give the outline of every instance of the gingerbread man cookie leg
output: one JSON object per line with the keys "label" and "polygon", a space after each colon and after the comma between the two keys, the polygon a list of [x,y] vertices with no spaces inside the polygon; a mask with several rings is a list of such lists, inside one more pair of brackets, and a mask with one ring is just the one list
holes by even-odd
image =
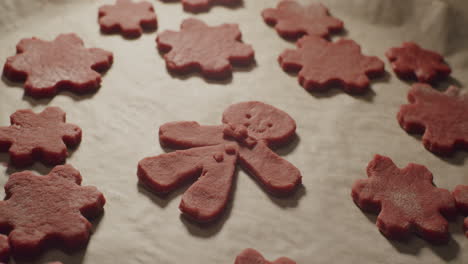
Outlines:
{"label": "gingerbread man cookie leg", "polygon": [[208,222],[217,219],[223,211],[229,200],[237,158],[237,146],[232,144],[228,145],[221,144],[221,145],[193,148],[186,150],[165,154],[145,159],[140,162],[138,168],[138,176],[141,181],[153,190],[157,192],[164,193],[170,192],[190,179],[200,176],[198,180],[184,193],[180,207],[181,211],[191,218],[199,222]]}

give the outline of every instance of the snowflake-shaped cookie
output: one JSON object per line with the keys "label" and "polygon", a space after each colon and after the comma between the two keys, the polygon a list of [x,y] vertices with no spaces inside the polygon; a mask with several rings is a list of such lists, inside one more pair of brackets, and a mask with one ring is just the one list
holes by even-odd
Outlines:
{"label": "snowflake-shaped cookie", "polygon": [[241,33],[237,25],[233,24],[225,24],[218,26],[208,26],[203,22],[197,19],[192,19],[183,20],[180,32],[166,31],[160,34],[156,39],[160,52],[169,52],[163,56],[166,61],[167,68],[171,71],[179,73],[186,73],[198,70],[207,78],[211,78],[220,79],[230,77],[232,73],[232,68],[231,64],[243,66],[252,63],[254,59],[254,52],[251,46],[241,42]]}
{"label": "snowflake-shaped cookie", "polygon": [[0,234],[0,263],[3,262],[7,263],[9,259],[10,255],[10,246],[8,241],[8,237]]}
{"label": "snowflake-shaped cookie", "polygon": [[236,257],[235,264],[296,264],[296,262],[288,258],[284,257],[282,257],[272,262],[271,262],[267,260],[257,251],[253,249],[249,248],[250,249],[246,249],[242,252]]}
{"label": "snowflake-shaped cookie", "polygon": [[212,126],[202,126],[195,122],[175,122],[164,124],[159,131],[159,138],[162,145],[175,149],[188,149],[143,159],[138,165],[138,176],[141,182],[157,193],[167,193],[179,187],[188,180],[201,176],[184,194],[180,206],[181,212],[199,222],[206,222],[216,219],[223,211],[229,201],[236,164],[240,164],[245,168],[271,193],[278,195],[287,195],[293,193],[301,181],[301,175],[298,169],[290,163],[279,156],[269,148],[269,146],[286,144],[294,137],[296,125],[293,119],[284,112],[269,105],[259,102],[245,102],[232,105],[224,112],[222,121],[224,125]]}
{"label": "snowflake-shaped cookie", "polygon": [[[195,13],[204,12],[208,11],[213,5],[215,5],[236,6],[242,3],[242,0],[180,0],[182,3],[183,7],[185,11]],[[164,2],[172,2],[175,0],[161,0]]]}
{"label": "snowflake-shaped cookie", "polygon": [[[468,186],[466,185],[458,185],[452,193],[456,203],[458,209],[460,213],[466,216],[468,216]],[[464,224],[465,236],[468,237],[468,217],[464,219]]]}
{"label": "snowflake-shaped cookie", "polygon": [[384,63],[376,57],[364,56],[361,52],[360,46],[352,40],[348,40],[342,39],[336,42],[330,42],[319,37],[315,36],[305,36],[297,42],[298,50],[287,50],[280,55],[279,62],[283,69],[288,72],[299,72],[299,82],[306,90],[313,91],[318,91],[325,90],[330,86],[336,84],[341,85],[346,92],[353,93],[362,93],[368,90],[369,84],[369,77],[373,77],[384,73]]}
{"label": "snowflake-shaped cookie", "polygon": [[436,154],[443,155],[448,155],[452,153],[457,149],[463,149],[468,150],[468,94],[459,94],[459,89],[453,86],[444,92],[440,92],[434,89],[429,85],[425,84],[414,84],[408,95],[409,104],[401,106],[397,118],[402,128],[409,133],[423,134],[422,140],[426,149]]}
{"label": "snowflake-shaped cookie", "polygon": [[448,190],[435,187],[433,183],[433,175],[425,166],[410,163],[405,169],[399,169],[390,158],[376,155],[367,168],[368,179],[357,180],[352,187],[352,199],[363,211],[378,212],[377,225],[380,231],[390,239],[403,239],[408,237],[412,231],[425,239],[433,243],[447,242],[449,237],[447,220],[443,217],[452,218],[456,215],[456,208],[454,199]]}
{"label": "snowflake-shaped cookie", "polygon": [[400,47],[392,48],[387,51],[386,55],[392,65],[394,71],[401,79],[417,79],[419,82],[430,83],[443,79],[450,75],[452,69],[444,62],[444,58],[439,54],[435,52],[421,48],[420,46],[412,42],[406,42]]}
{"label": "snowflake-shaped cookie", "polygon": [[47,97],[55,95],[58,89],[66,89],[78,93],[82,93],[94,91],[99,88],[101,80],[101,76],[98,72],[105,71],[111,66],[113,58],[112,53],[98,48],[85,48],[82,40],[76,34],[62,34],[52,41],[45,41],[35,38],[25,39],[21,40],[17,46],[17,55],[8,58],[4,66],[3,72],[5,77],[12,81],[19,82],[25,81],[24,87],[26,94],[35,97]]}
{"label": "snowflake-shaped cookie", "polygon": [[263,11],[262,15],[266,23],[274,26],[280,36],[287,38],[298,38],[304,35],[313,35],[321,37],[328,37],[329,33],[339,31],[343,29],[343,22],[340,20],[330,16],[327,8],[323,5],[319,3],[312,3],[307,6],[304,6],[294,0],[285,0],[280,2],[276,8],[270,8]]}
{"label": "snowflake-shaped cookie", "polygon": [[58,241],[68,249],[76,249],[85,246],[89,238],[92,225],[85,217],[94,217],[101,213],[106,199],[95,187],[89,186],[81,187],[82,178],[79,172],[70,165],[62,165],[54,168],[48,175],[40,176],[28,171],[12,174],[5,186],[6,197],[4,201],[0,201],[0,229],[10,228],[9,241],[15,256],[25,256],[36,255],[49,246],[54,242]]}
{"label": "snowflake-shaped cookie", "polygon": [[76,125],[65,123],[66,119],[66,114],[59,107],[47,107],[43,112],[36,114],[30,110],[21,110],[17,111],[10,116],[11,122],[11,126],[7,127],[0,127],[0,151],[9,151],[11,163],[18,167],[28,166],[35,160],[41,160],[44,164],[51,165],[56,165],[64,162],[67,156],[67,146],[74,147],[80,143],[82,134],[81,129]]}
{"label": "snowflake-shaped cookie", "polygon": [[130,0],[117,0],[115,5],[105,5],[99,8],[99,12],[98,14],[101,31],[105,33],[111,33],[120,32],[125,38],[136,38],[141,36],[143,30],[155,30],[157,27],[157,18],[152,4],[146,1],[138,2],[133,2]]}

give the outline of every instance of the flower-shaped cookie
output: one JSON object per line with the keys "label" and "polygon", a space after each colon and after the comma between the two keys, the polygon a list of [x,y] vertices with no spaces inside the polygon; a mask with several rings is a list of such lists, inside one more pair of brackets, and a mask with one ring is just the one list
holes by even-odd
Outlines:
{"label": "flower-shaped cookie", "polygon": [[146,1],[138,2],[133,2],[130,0],[117,0],[115,5],[105,5],[99,8],[99,12],[98,14],[101,31],[105,33],[111,33],[120,32],[125,38],[136,38],[141,36],[143,30],[155,30],[157,27],[157,18],[152,4]]}
{"label": "flower-shaped cookie", "polygon": [[166,193],[172,191],[188,180],[201,175],[199,179],[185,192],[180,207],[183,213],[199,222],[206,222],[216,219],[224,209],[229,199],[236,165],[239,163],[245,168],[271,193],[279,195],[291,194],[301,182],[301,175],[298,169],[271,150],[269,146],[286,144],[294,137],[296,126],[294,120],[284,112],[269,105],[259,102],[245,102],[232,105],[223,114],[223,125],[213,126],[202,126],[195,122],[179,122],[167,123],[160,127],[159,136],[162,145],[177,149],[188,149],[143,159],[138,165],[138,176],[141,182],[157,193]]}
{"label": "flower-shaped cookie", "polygon": [[403,169],[399,169],[390,158],[376,155],[367,168],[368,179],[357,180],[352,187],[352,197],[354,201],[362,210],[378,213],[377,226],[384,235],[391,239],[406,239],[412,232],[433,243],[447,242],[449,237],[447,220],[443,217],[452,218],[456,215],[455,200],[448,190],[435,187],[433,183],[433,175],[426,167],[412,163]]}
{"label": "flower-shaped cookie", "polygon": [[443,79],[450,75],[452,69],[444,62],[444,58],[439,54],[435,52],[421,48],[420,46],[412,42],[406,42],[400,47],[392,48],[387,51],[386,55],[392,65],[394,71],[401,79],[417,79],[419,82],[430,83]]}
{"label": "flower-shaped cookie", "polygon": [[241,33],[237,25],[233,24],[225,24],[218,26],[209,26],[197,19],[185,19],[182,24],[180,32],[166,31],[158,35],[156,41],[160,51],[166,53],[164,57],[167,67],[170,71],[183,74],[195,71],[199,71],[207,78],[218,79],[229,78],[232,74],[232,65],[244,66],[250,64],[254,61],[254,52],[251,46],[241,42]]}
{"label": "flower-shaped cookie", "polygon": [[384,63],[376,57],[364,56],[361,52],[360,46],[352,40],[341,39],[336,42],[330,42],[322,38],[315,36],[305,36],[297,42],[298,50],[287,50],[282,53],[279,58],[279,62],[282,68],[288,72],[298,72],[299,80],[300,84],[307,90],[312,91],[320,91],[328,89],[331,85],[340,84],[347,93],[363,93],[369,89],[369,77],[377,76],[384,73]]}
{"label": "flower-shaped cookie", "polygon": [[279,35],[285,38],[298,38],[304,35],[313,35],[321,37],[328,37],[329,33],[339,31],[343,29],[343,22],[340,20],[330,16],[327,8],[323,5],[319,3],[312,3],[306,6],[304,6],[294,0],[284,0],[278,3],[277,8],[270,8],[263,11],[262,15],[266,23],[274,26]]}
{"label": "flower-shaped cookie", "polygon": [[25,81],[24,87],[25,93],[33,97],[49,97],[55,95],[59,89],[67,89],[76,93],[82,93],[95,91],[99,88],[101,80],[101,76],[98,72],[107,70],[112,64],[113,56],[111,52],[96,48],[85,48],[82,40],[76,34],[62,34],[52,41],[45,41],[35,38],[25,39],[21,40],[17,46],[17,55],[8,58],[4,66],[3,73],[5,77],[12,81],[19,82]]}
{"label": "flower-shaped cookie", "polygon": [[19,110],[10,116],[11,122],[11,126],[7,127],[0,127],[0,151],[9,151],[11,161],[14,166],[21,167],[31,165],[35,159],[39,160],[48,165],[56,165],[64,162],[68,155],[67,146],[74,147],[80,143],[82,134],[81,129],[76,125],[65,123],[65,118],[66,114],[59,107],[47,107],[43,112],[36,114],[30,110]]}
{"label": "flower-shaped cookie", "polygon": [[443,93],[433,89],[430,85],[418,83],[413,85],[408,95],[408,100],[410,104],[402,105],[397,116],[398,121],[403,129],[410,133],[423,134],[422,140],[426,149],[436,154],[443,155],[447,155],[451,154],[457,149],[461,149],[468,150],[468,93],[460,94],[459,89],[453,86]]}
{"label": "flower-shaped cookie", "polygon": [[50,247],[51,243],[59,241],[67,249],[76,249],[87,245],[92,225],[85,217],[93,217],[102,212],[105,201],[104,196],[94,187],[81,185],[82,178],[79,172],[70,165],[62,165],[54,168],[48,175],[40,176],[28,171],[19,172],[11,175],[5,187],[6,197],[4,201],[0,201],[0,229],[11,229],[8,239],[14,256],[32,256],[38,254],[45,248]]}

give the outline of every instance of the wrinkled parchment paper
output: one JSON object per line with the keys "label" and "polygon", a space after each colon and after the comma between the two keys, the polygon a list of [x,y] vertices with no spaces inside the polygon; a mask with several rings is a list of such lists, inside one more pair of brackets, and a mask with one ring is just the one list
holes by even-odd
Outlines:
{"label": "wrinkled parchment paper", "polygon": [[[114,52],[115,63],[103,78],[101,90],[92,95],[78,96],[65,92],[51,99],[37,100],[23,96],[21,85],[0,81],[0,125],[9,125],[9,115],[18,109],[27,108],[40,111],[47,106],[61,106],[67,113],[68,121],[83,127],[83,142],[67,161],[81,171],[85,185],[95,185],[106,195],[105,215],[93,222],[95,229],[87,248],[70,256],[58,250],[50,250],[34,263],[59,260],[67,264],[157,263],[162,264],[212,264],[233,263],[236,255],[245,248],[254,247],[270,259],[286,255],[301,264],[324,263],[466,263],[468,259],[468,239],[462,235],[462,217],[449,226],[454,238],[445,246],[432,246],[417,237],[403,243],[388,241],[374,226],[376,216],[363,214],[350,199],[350,187],[356,179],[366,177],[365,168],[375,153],[390,156],[401,168],[410,162],[426,165],[434,174],[436,186],[452,189],[458,184],[468,184],[468,153],[459,151],[453,158],[442,159],[425,150],[418,138],[406,134],[397,124],[396,115],[400,105],[405,103],[409,84],[401,81],[394,76],[384,54],[388,48],[411,40],[443,54],[453,69],[452,79],[438,87],[445,88],[450,84],[468,86],[468,5],[465,0],[323,0],[334,16],[343,19],[347,30],[342,36],[354,39],[361,45],[365,54],[378,56],[386,62],[387,75],[373,82],[371,92],[364,96],[353,97],[337,89],[323,94],[310,94],[299,86],[296,78],[285,74],[277,64],[277,56],[286,48],[294,48],[294,43],[283,40],[263,22],[260,13],[264,8],[276,5],[274,0],[246,0],[243,7],[232,9],[217,7],[196,16],[212,25],[228,22],[239,23],[245,42],[253,45],[256,52],[256,67],[235,71],[233,79],[225,82],[208,82],[199,77],[172,77],[166,71],[164,62],[155,48],[155,33],[149,33],[136,40],[124,40],[120,35],[102,36],[97,23],[97,10],[100,5],[114,1],[79,0],[0,0],[0,63],[15,53],[15,46],[20,39],[34,36],[50,40],[60,33],[74,32],[83,38],[87,47],[100,47]],[[243,170],[239,171],[231,204],[220,222],[202,228],[180,217],[178,207],[183,189],[165,198],[155,196],[137,184],[136,169],[138,161],[145,157],[164,153],[157,140],[157,128],[165,122],[181,120],[197,121],[202,124],[220,124],[222,112],[230,104],[247,100],[260,100],[287,111],[298,123],[298,140],[278,152],[302,171],[304,187],[295,196],[287,199],[277,199],[267,194]],[[148,0],[154,4],[159,20],[158,32],[168,29],[178,30],[182,20],[194,15],[182,11],[181,4]],[[0,178],[2,187],[15,169],[1,166]],[[37,163],[32,169],[44,175],[51,169]],[[7,154],[1,154],[0,162],[8,162]]]}

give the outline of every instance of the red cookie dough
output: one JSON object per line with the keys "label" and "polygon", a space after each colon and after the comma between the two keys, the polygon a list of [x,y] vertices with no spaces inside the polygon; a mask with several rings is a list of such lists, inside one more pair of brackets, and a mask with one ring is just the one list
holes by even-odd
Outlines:
{"label": "red cookie dough", "polygon": [[77,249],[85,246],[89,238],[92,225],[85,217],[94,217],[101,213],[106,199],[95,187],[89,186],[81,187],[82,178],[79,172],[70,165],[62,165],[54,168],[48,175],[40,176],[28,171],[19,172],[11,175],[5,187],[6,197],[4,201],[0,201],[0,229],[12,230],[9,234],[9,241],[14,256],[19,257],[34,256],[59,241],[66,249]]}
{"label": "red cookie dough", "polygon": [[[456,203],[458,209],[460,213],[466,216],[468,216],[468,186],[466,185],[458,185],[452,193]],[[468,238],[468,217],[464,219],[464,224],[465,236]]]}
{"label": "red cookie dough", "polygon": [[225,24],[218,26],[210,27],[200,20],[191,18],[183,21],[180,32],[170,31],[166,31],[158,35],[156,41],[160,51],[166,53],[164,57],[168,69],[173,72],[184,74],[195,71],[200,71],[205,78],[220,79],[229,78],[232,74],[232,65],[245,66],[251,64],[254,60],[254,52],[251,46],[241,42],[241,32],[236,24]]}
{"label": "red cookie dough", "polygon": [[414,84],[408,95],[409,104],[401,106],[400,110],[397,116],[398,121],[403,129],[410,133],[423,134],[422,140],[426,149],[436,154],[443,155],[447,155],[451,154],[457,149],[461,149],[468,150],[468,93],[460,94],[459,89],[453,86],[444,92],[440,92],[425,84]]}
{"label": "red cookie dough", "polygon": [[267,260],[257,251],[253,249],[249,248],[250,249],[246,249],[236,257],[235,264],[296,264],[296,262],[288,258],[284,257],[282,257],[272,262],[271,262]]}
{"label": "red cookie dough", "polygon": [[229,200],[235,167],[238,162],[245,168],[271,193],[278,195],[287,195],[292,193],[301,182],[301,175],[298,169],[271,150],[269,146],[277,146],[286,144],[294,137],[296,125],[293,119],[284,112],[269,105],[259,102],[245,102],[232,105],[225,110],[222,121],[225,125],[213,126],[202,126],[195,122],[174,122],[165,124],[160,127],[159,134],[160,141],[163,146],[179,149],[188,149],[143,159],[138,166],[138,176],[141,182],[157,193],[166,193],[174,190],[189,180],[201,175],[199,179],[184,194],[180,207],[182,212],[199,222],[207,222],[216,219],[222,212]]}
{"label": "red cookie dough", "polygon": [[[195,13],[204,12],[208,11],[213,5],[215,5],[236,6],[241,4],[243,0],[181,0],[184,10],[190,12]],[[163,0],[161,1],[168,2],[172,2],[175,0]]]}
{"label": "red cookie dough", "polygon": [[17,46],[17,55],[8,58],[4,66],[3,73],[6,78],[15,82],[24,82],[25,93],[33,97],[49,97],[55,95],[58,89],[67,89],[76,93],[83,93],[95,91],[99,88],[101,80],[101,76],[98,72],[106,71],[111,66],[113,58],[112,53],[98,48],[85,48],[82,40],[76,34],[62,34],[52,41],[45,41],[35,38],[25,39],[21,40]]}
{"label": "red cookie dough", "polygon": [[305,35],[313,35],[321,37],[328,37],[330,32],[337,32],[343,29],[343,22],[340,20],[330,16],[327,8],[323,5],[319,3],[311,3],[306,6],[304,6],[294,0],[284,0],[279,3],[276,9],[272,8],[267,9],[262,12],[262,16],[267,24],[274,26],[280,36],[287,38],[291,38],[295,39]]}
{"label": "red cookie dough", "polygon": [[7,263],[9,259],[10,255],[10,246],[8,241],[8,237],[0,234],[0,262],[4,262]]}
{"label": "red cookie dough", "polygon": [[299,82],[306,90],[313,91],[322,91],[328,89],[331,85],[339,84],[347,93],[363,93],[367,91],[369,87],[369,77],[374,77],[384,73],[384,63],[376,57],[371,57],[362,55],[360,47],[357,43],[352,40],[341,39],[336,42],[330,42],[319,37],[315,36],[305,36],[297,42],[298,50],[287,50],[280,55],[279,62],[282,68],[288,72],[299,72]]}
{"label": "red cookie dough", "polygon": [[36,114],[30,110],[18,110],[10,116],[11,127],[0,127],[0,151],[9,151],[11,163],[17,167],[24,167],[32,164],[34,160],[39,160],[48,165],[55,165],[63,163],[68,155],[67,147],[75,147],[81,142],[82,132],[78,126],[66,123],[66,115],[64,111],[57,107],[47,107],[43,112]]}
{"label": "red cookie dough", "polygon": [[443,217],[453,219],[456,215],[456,208],[454,199],[448,190],[435,187],[433,183],[433,175],[427,168],[421,165],[410,163],[405,169],[399,169],[390,158],[376,155],[367,168],[368,179],[357,180],[352,187],[352,197],[354,201],[362,210],[371,212],[378,213],[377,224],[380,231],[387,237],[391,239],[406,239],[412,232],[433,243],[447,242],[449,237],[447,220]]}
{"label": "red cookie dough", "polygon": [[125,38],[136,38],[142,35],[143,30],[155,30],[157,27],[157,18],[152,4],[146,1],[138,2],[133,2],[130,0],[117,0],[115,5],[105,5],[99,8],[99,12],[98,14],[101,31],[105,33],[111,33],[120,32]]}
{"label": "red cookie dough", "polygon": [[420,82],[429,83],[444,79],[450,75],[451,69],[444,61],[443,57],[437,53],[429,50],[425,50],[415,43],[411,42],[406,42],[400,47],[392,48],[387,51],[386,55],[392,65],[394,71],[401,79],[415,79]]}

